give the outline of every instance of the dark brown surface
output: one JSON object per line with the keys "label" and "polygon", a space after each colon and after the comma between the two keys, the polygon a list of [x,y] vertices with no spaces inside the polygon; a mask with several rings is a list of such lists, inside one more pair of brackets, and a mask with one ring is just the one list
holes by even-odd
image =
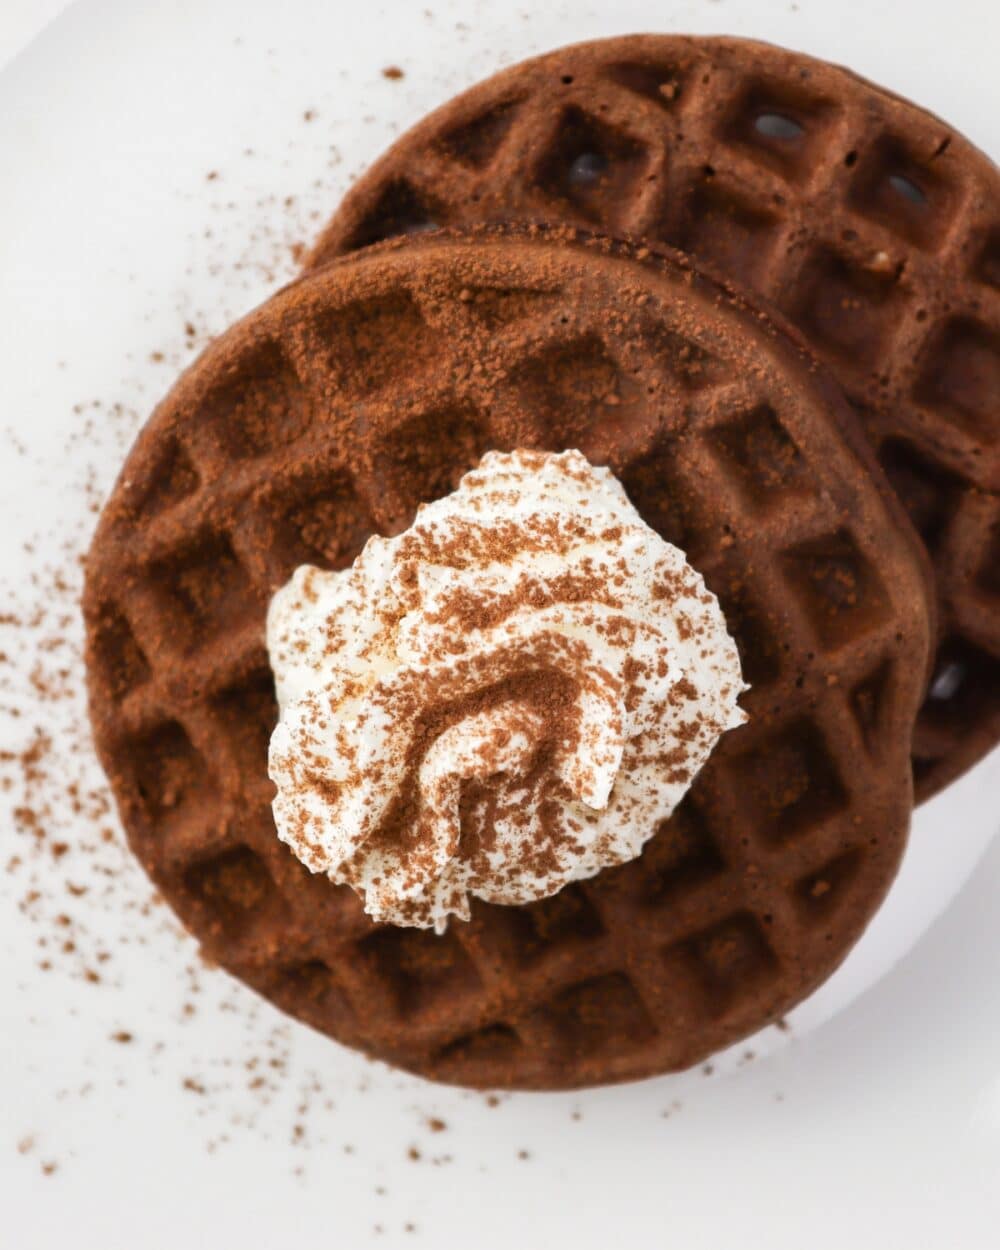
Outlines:
{"label": "dark brown surface", "polygon": [[927,545],[937,576],[941,637],[935,673],[913,742],[917,797],[929,797],[981,757],[1000,737],[1000,173],[990,159],[935,117],[838,67],[748,40],[648,35],[581,44],[514,66],[456,98],[405,134],[353,188],[312,252],[311,266],[384,237],[441,224],[527,219],[571,222],[678,246],[782,309],[835,372],[859,409],[877,454]]}
{"label": "dark brown surface", "polygon": [[[907,745],[929,658],[928,588],[917,543],[866,467],[867,451],[836,385],[770,321],[692,270],[687,262],[562,230],[428,236],[335,263],[287,288],[213,344],[161,404],[137,442],[99,525],[87,569],[88,670],[94,734],[135,853],[209,955],[280,1005],[333,1037],[429,1077],[479,1086],[561,1088],[639,1077],[688,1065],[781,1015],[831,973],[860,934],[891,882],[905,841],[912,795]],[[309,874],[276,838],[265,754],[276,711],[262,629],[267,598],[302,560],[340,568],[354,557],[368,532],[404,528],[419,502],[446,492],[485,447],[577,447],[617,471],[646,520],[685,549],[721,600],[744,657],[751,722],[724,737],[679,813],[654,836],[640,859],[529,907],[476,906],[471,924],[453,923],[446,934],[373,926],[350,891]]]}

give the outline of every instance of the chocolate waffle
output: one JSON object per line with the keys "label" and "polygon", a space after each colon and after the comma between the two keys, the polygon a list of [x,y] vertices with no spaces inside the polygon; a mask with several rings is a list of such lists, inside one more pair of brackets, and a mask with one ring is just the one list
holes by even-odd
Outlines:
{"label": "chocolate waffle", "polygon": [[1000,172],[990,160],[937,118],[840,68],[767,45],[734,39],[636,35],[570,47],[508,69],[452,100],[404,135],[351,191],[312,252],[311,266],[377,240],[434,225],[524,219],[571,222],[675,245],[782,309],[835,372],[857,407],[880,460],[923,538],[935,564],[942,629],[936,667],[915,733],[913,759],[917,797],[927,798],[971,765],[1000,739]]}
{"label": "chocolate waffle", "polygon": [[[907,744],[927,672],[930,598],[918,545],[888,488],[882,492],[844,398],[819,366],[768,319],[678,258],[560,230],[511,229],[426,236],[369,250],[299,279],[212,344],[157,409],[133,449],[100,522],[87,564],[88,680],[95,738],[135,854],[210,957],[294,1015],[341,1041],[428,1077],[480,1087],[564,1088],[639,1077],[683,1067],[777,1018],[828,976],[859,936],[892,881],[905,841],[912,796]],[[350,889],[310,874],[275,836],[265,753],[277,713],[263,630],[268,598],[302,562],[344,567],[372,531],[399,532],[421,503],[448,491],[486,448],[576,448],[614,468],[648,523],[683,548],[720,598],[750,681],[749,723],[725,736],[677,813],[654,834],[640,858],[528,907],[475,905],[470,923],[453,922],[445,934],[373,924]]]}

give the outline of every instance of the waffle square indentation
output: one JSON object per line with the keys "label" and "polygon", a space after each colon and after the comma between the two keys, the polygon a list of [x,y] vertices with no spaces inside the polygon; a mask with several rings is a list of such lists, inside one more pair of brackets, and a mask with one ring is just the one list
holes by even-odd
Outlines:
{"label": "waffle square indentation", "polygon": [[890,439],[883,444],[878,453],[880,463],[895,492],[903,503],[914,527],[931,553],[935,553],[961,501],[965,486],[962,479],[924,455],[913,444],[901,439]]}
{"label": "waffle square indentation", "polygon": [[676,66],[668,62],[653,63],[649,61],[641,62],[622,61],[609,65],[605,71],[608,77],[628,90],[645,97],[666,110],[672,109],[681,95],[683,87],[683,77]]}
{"label": "waffle square indentation", "polygon": [[462,1001],[482,988],[482,981],[472,961],[450,930],[441,935],[415,928],[387,927],[377,931],[357,944],[358,957],[377,981],[398,1017],[405,1019],[426,1014],[439,1006]]}
{"label": "waffle square indentation", "polygon": [[793,593],[799,600],[823,646],[832,650],[849,643],[865,633],[879,628],[890,617],[890,602],[881,578],[872,564],[861,552],[848,532],[841,530],[821,538],[804,542],[784,552],[782,558],[786,579]]}
{"label": "waffle square indentation", "polygon": [[806,261],[786,306],[790,316],[816,344],[853,367],[876,368],[890,352],[891,342],[898,329],[908,301],[899,284],[899,271],[887,255],[874,257],[871,266],[864,267],[829,249],[821,248]]}
{"label": "waffle square indentation", "polygon": [[390,181],[381,192],[372,208],[358,224],[343,245],[343,251],[353,251],[383,240],[400,236],[418,234],[436,229],[446,223],[446,213],[442,203],[426,193],[418,190],[406,179],[398,178]]}
{"label": "waffle square indentation", "polygon": [[434,1058],[434,1064],[442,1073],[457,1076],[466,1069],[479,1075],[483,1069],[499,1068],[515,1059],[524,1046],[514,1028],[501,1024],[494,1024],[461,1036],[439,1049]]}
{"label": "waffle square indentation", "polygon": [[751,749],[730,759],[729,765],[747,824],[762,842],[773,844],[783,844],[802,837],[826,821],[848,809],[849,797],[836,764],[819,729],[809,719],[801,718],[772,733],[762,733]]}
{"label": "waffle square indentation", "polygon": [[738,912],[727,919],[667,948],[663,954],[668,983],[676,977],[697,987],[702,1009],[711,1017],[721,1016],[735,1007],[752,999],[777,976],[780,969],[777,959],[766,937],[762,924],[751,912]]}
{"label": "waffle square indentation", "polygon": [[131,778],[149,818],[154,825],[183,822],[189,813],[194,814],[214,791],[211,774],[204,760],[179,722],[171,720],[129,740],[126,750]]}
{"label": "waffle square indentation", "polygon": [[559,451],[567,447],[576,447],[595,463],[606,463],[609,448],[620,449],[634,441],[644,443],[644,436],[652,432],[653,417],[644,391],[635,380],[619,363],[598,335],[590,334],[574,342],[557,344],[537,355],[520,370],[514,379],[526,411],[534,414],[545,435],[545,444]]}
{"label": "waffle square indentation", "polygon": [[730,471],[750,503],[757,507],[766,508],[788,491],[802,488],[807,478],[805,462],[794,441],[784,428],[772,408],[765,404],[713,431],[712,440],[723,463]]}
{"label": "waffle square indentation", "polygon": [[192,650],[209,639],[234,632],[248,625],[260,616],[263,601],[227,536],[221,533],[208,532],[201,535],[189,546],[157,561],[149,569],[150,581],[163,602],[170,619],[171,644]]}
{"label": "waffle square indentation", "polygon": [[925,160],[919,158],[902,138],[884,134],[856,165],[848,200],[858,212],[883,225],[917,247],[933,250],[944,243],[958,207],[958,192],[952,183]]}
{"label": "waffle square indentation", "polygon": [[447,130],[436,139],[437,144],[444,153],[461,164],[474,169],[485,169],[490,165],[500,150],[516,119],[519,107],[523,101],[519,97],[496,102],[486,111]]}
{"label": "waffle square indentation", "polygon": [[651,319],[642,327],[642,332],[648,339],[651,353],[655,355],[658,369],[671,381],[676,382],[681,390],[695,393],[707,388],[717,387],[733,380],[733,364],[713,354],[686,335],[661,325]]}
{"label": "waffle square indentation", "polygon": [[582,217],[606,226],[613,225],[616,218],[634,199],[637,186],[648,164],[649,154],[645,144],[623,131],[574,106],[565,110],[552,146],[537,168],[536,181],[545,193],[570,205]]}
{"label": "waffle square indentation", "polygon": [[647,455],[626,466],[619,478],[629,498],[646,523],[667,541],[682,549],[695,565],[709,538],[696,491],[681,480],[677,472],[675,451],[669,440],[664,440]]}
{"label": "waffle square indentation", "polygon": [[330,1028],[352,1020],[354,1014],[330,967],[320,959],[308,959],[281,966],[276,970],[273,981],[269,986],[269,993],[288,1010],[305,1019],[319,1023],[321,1027]]}
{"label": "waffle square indentation", "polygon": [[[412,378],[439,355],[441,347],[439,336],[425,319],[416,300],[405,290],[357,301],[344,308],[330,308],[312,318],[308,327],[310,350],[327,356],[330,372],[337,378],[338,393],[359,397],[374,394],[403,380]],[[414,228],[396,233],[414,233]]]}
{"label": "waffle square indentation", "polygon": [[997,442],[997,410],[1000,394],[1000,333],[972,317],[956,317],[940,326],[930,337],[922,354],[915,396],[920,403],[938,410],[971,435],[993,443]]}
{"label": "waffle square indentation", "polygon": [[270,539],[270,551],[273,558],[275,582],[280,585],[301,565],[309,564],[326,569],[335,570],[349,567],[375,528],[375,523],[367,506],[358,495],[348,474],[339,469],[327,469],[317,473],[309,473],[291,484],[283,483],[261,500],[260,507]]}
{"label": "waffle square indentation", "polygon": [[709,579],[709,589],[717,596],[729,630],[736,642],[744,678],[753,688],[765,686],[778,679],[781,673],[780,625],[769,624],[769,612],[756,597],[748,584],[739,564],[735,564],[714,574]]}
{"label": "waffle square indentation", "polygon": [[542,960],[551,952],[564,950],[569,946],[584,945],[604,935],[605,929],[598,912],[580,885],[570,884],[554,895],[520,907],[483,907],[479,914],[488,919],[489,926],[500,935],[506,960],[519,967],[531,966]]}
{"label": "waffle square indentation", "polygon": [[196,492],[199,485],[199,475],[189,454],[182,444],[175,440],[167,440],[147,474],[148,486],[138,505],[138,510],[150,517],[168,511]]}
{"label": "waffle square indentation", "polygon": [[800,90],[790,81],[761,81],[750,84],[738,97],[724,122],[722,132],[723,138],[789,180],[800,181],[808,177],[820,159],[827,144],[827,131],[837,112],[832,103]]}
{"label": "waffle square indentation", "polygon": [[150,667],[129,623],[122,613],[113,607],[103,608],[93,627],[91,650],[92,661],[114,702],[119,703],[130,693],[144,684],[150,676]]}
{"label": "waffle square indentation", "polygon": [[778,217],[747,198],[721,184],[713,172],[711,177],[703,176],[689,193],[682,220],[675,235],[667,240],[752,290],[759,283],[767,264],[772,246],[777,238],[780,225]]}
{"label": "waffle square indentation", "polygon": [[269,872],[260,857],[244,844],[208,860],[192,864],[184,874],[185,886],[211,914],[213,922],[227,938],[239,939],[252,927],[284,914],[286,906]]}
{"label": "waffle square indentation", "polygon": [[213,701],[213,708],[219,719],[242,777],[265,782],[267,777],[267,763],[270,738],[278,719],[278,713],[273,674],[267,669],[249,675],[242,681],[226,690]]}
{"label": "waffle square indentation", "polygon": [[856,848],[842,853],[818,869],[809,873],[796,882],[793,895],[800,918],[807,924],[825,923],[838,909],[845,897],[851,893],[852,885],[862,867],[863,857],[861,850]]}
{"label": "waffle square indentation", "polygon": [[374,455],[377,471],[387,484],[389,493],[401,515],[392,517],[393,528],[409,523],[420,503],[430,502],[447,494],[456,488],[461,477],[476,464],[491,444],[489,429],[483,417],[467,402],[453,401],[411,417],[380,440]]}
{"label": "waffle square indentation", "polygon": [[260,457],[297,441],[308,431],[313,417],[309,400],[281,345],[273,340],[246,347],[227,370],[218,370],[211,390],[199,402],[204,422],[227,454],[236,460]]}
{"label": "waffle square indentation", "polygon": [[642,905],[655,908],[668,908],[675,899],[688,895],[690,891],[717,879],[725,870],[725,863],[715,843],[703,814],[688,797],[667,821],[663,822],[643,850],[637,864],[641,883],[639,897]]}
{"label": "waffle square indentation", "polygon": [[622,1050],[631,1050],[651,1040],[657,1033],[655,1025],[640,997],[627,977],[621,973],[612,973],[577,984],[562,991],[541,1010],[539,1016],[556,1037],[560,1049],[572,1054],[585,1055]]}

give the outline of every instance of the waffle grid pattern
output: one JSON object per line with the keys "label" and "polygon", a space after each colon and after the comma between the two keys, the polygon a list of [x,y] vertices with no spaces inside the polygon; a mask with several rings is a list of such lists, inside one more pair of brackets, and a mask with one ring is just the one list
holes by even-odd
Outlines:
{"label": "waffle grid pattern", "polygon": [[435,225],[506,219],[566,220],[677,246],[768,299],[803,332],[855,400],[881,462],[926,543],[938,578],[942,631],[940,657],[914,740],[917,795],[929,796],[1000,739],[1000,175],[989,160],[928,115],[843,71],[759,44],[642,36],[583,46],[539,59],[530,72],[507,71],[418,124],[355,188],[318,242],[311,264],[382,237]]}
{"label": "waffle grid pattern", "polygon": [[[570,1086],[683,1066],[782,1013],[838,963],[887,887],[903,844],[910,797],[903,744],[919,687],[918,570],[903,568],[897,599],[876,571],[881,537],[862,509],[847,522],[831,500],[838,485],[828,446],[809,432],[817,416],[769,363],[752,371],[687,338],[682,322],[701,298],[674,276],[664,297],[626,323],[609,320],[579,275],[560,290],[488,281],[452,299],[431,280],[362,301],[349,318],[320,309],[273,321],[300,350],[275,352],[276,337],[243,331],[238,402],[210,357],[155,418],[123,479],[126,504],[96,543],[88,573],[89,666],[98,737],[134,847],[176,910],[218,960],[287,1009],[334,1036],[428,1075],[474,1085]],[[372,925],[351,892],[309,875],[275,837],[265,750],[276,712],[261,627],[268,596],[304,557],[336,568],[351,561],[372,524],[388,530],[406,525],[418,501],[447,489],[439,467],[407,463],[410,432],[443,413],[452,424],[454,480],[484,448],[514,441],[542,446],[570,437],[614,464],[646,519],[685,546],[723,602],[753,683],[750,724],[724,739],[684,805],[635,862],[527,908],[476,906],[470,925],[453,924],[446,935]],[[418,388],[409,371],[368,378],[369,396],[354,395],[337,361],[364,350],[341,327],[404,317],[441,389]],[[534,363],[564,356],[566,369],[544,371],[556,406],[579,369],[608,369],[600,415],[577,408],[573,430],[550,430]],[[240,436],[241,457],[233,459],[234,426],[273,408],[278,390],[297,438],[285,447]],[[640,361],[667,401],[659,410],[632,397]],[[390,436],[373,437],[368,407],[389,401],[400,417]],[[321,411],[348,411],[358,441],[333,440]],[[506,361],[504,380],[467,362],[495,357]],[[647,417],[681,410],[681,432]],[[663,499],[683,501],[683,512],[663,511]],[[852,461],[864,498],[875,495]],[[336,288],[331,270],[312,284]]]}

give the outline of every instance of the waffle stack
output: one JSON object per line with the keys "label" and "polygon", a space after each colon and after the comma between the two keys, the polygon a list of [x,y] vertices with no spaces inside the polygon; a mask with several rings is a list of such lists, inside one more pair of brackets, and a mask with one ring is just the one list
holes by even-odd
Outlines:
{"label": "waffle stack", "polygon": [[[84,601],[94,735],[135,854],[211,957],[285,1009],[336,1039],[425,1076],[479,1087],[570,1088],[682,1069],[780,1016],[822,982],[847,954],[890,886],[905,844],[914,791],[910,744],[925,789],[973,759],[996,728],[989,596],[996,593],[996,498],[984,485],[996,439],[975,451],[972,421],[944,430],[951,407],[978,411],[997,351],[996,273],[969,240],[1000,240],[985,216],[997,171],[956,137],[940,151],[933,184],[905,166],[942,223],[930,190],[947,186],[948,228],[903,231],[872,172],[867,215],[844,189],[883,150],[882,127],[904,146],[933,120],[846,74],[757,44],[644,37],[585,46],[520,66],[453,102],[402,139],[345,201],[302,276],[214,342],[157,408],[130,455],[93,539]],[[445,934],[372,923],[353,892],[309,873],[275,835],[266,748],[278,714],[263,632],[269,598],[301,564],[346,568],[372,533],[401,533],[421,503],[447,493],[487,449],[576,449],[614,471],[648,524],[681,548],[719,598],[750,684],[747,725],[724,736],[678,811],[653,834],[640,858],[528,906],[474,905],[470,923],[452,922]],[[872,311],[831,279],[874,240],[890,259],[871,279],[893,319],[871,388],[853,348],[835,378],[836,352],[812,322],[867,343]],[[741,294],[662,241],[684,244],[771,299]],[[768,204],[772,247],[738,242]],[[919,334],[939,345],[932,372],[912,359]],[[835,169],[834,143],[850,135],[855,159]],[[818,284],[799,306],[784,298],[810,274]],[[927,557],[928,516],[935,521],[936,580]],[[816,269],[825,241],[839,250],[829,272]],[[931,673],[940,715],[920,709]],[[951,734],[952,705],[977,713]],[[972,343],[974,368],[956,368]]]}

